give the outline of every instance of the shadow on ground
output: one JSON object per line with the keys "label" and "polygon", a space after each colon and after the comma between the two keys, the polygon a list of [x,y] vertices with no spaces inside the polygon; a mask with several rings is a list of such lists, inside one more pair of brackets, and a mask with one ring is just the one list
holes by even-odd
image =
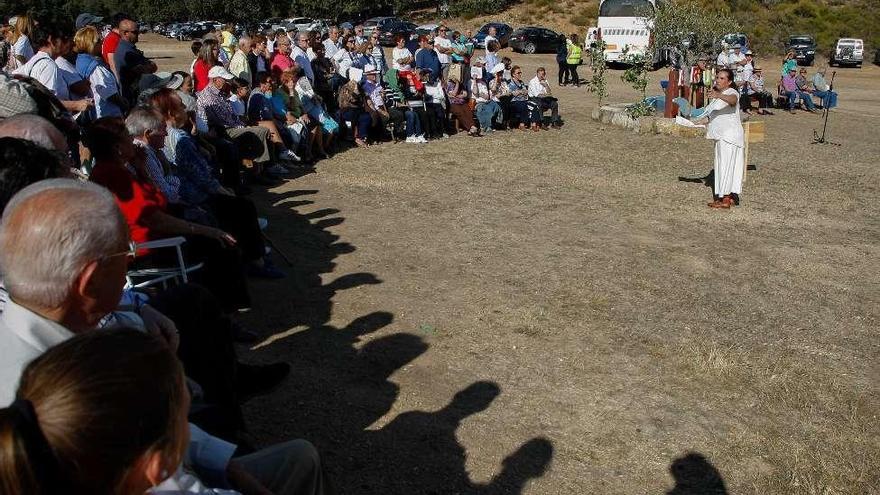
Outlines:
{"label": "shadow on ground", "polygon": [[670,466],[669,470],[675,481],[675,485],[673,489],[667,492],[667,495],[727,495],[727,490],[723,479],[720,473],[701,453],[690,452],[674,460]]}
{"label": "shadow on ground", "polygon": [[341,328],[329,325],[336,292],[383,282],[376,274],[363,272],[344,275],[325,282],[322,277],[334,273],[336,256],[357,250],[327,229],[346,221],[337,209],[321,209],[303,215],[295,208],[309,206],[317,190],[302,190],[269,194],[254,198],[271,223],[267,231],[275,246],[285,253],[294,266],[284,266],[277,252],[273,259],[289,274],[285,280],[254,283],[254,292],[259,301],[255,314],[247,316],[245,323],[265,339],[244,356],[262,360],[286,360],[293,365],[292,375],[279,390],[248,405],[246,411],[253,433],[262,444],[272,444],[291,438],[305,438],[315,443],[325,458],[329,474],[338,493],[383,493],[387,494],[452,493],[518,494],[529,480],[543,475],[553,456],[553,444],[545,438],[533,438],[506,457],[496,475],[487,485],[472,482],[465,468],[466,451],[454,434],[463,420],[486,409],[502,391],[494,382],[478,381],[455,394],[444,408],[434,412],[410,411],[398,415],[380,429],[366,429],[389,412],[401,391],[388,377],[427,351],[429,345],[419,336],[408,333],[396,333],[375,338],[366,337],[392,323],[394,316],[390,311],[377,311],[360,316]]}

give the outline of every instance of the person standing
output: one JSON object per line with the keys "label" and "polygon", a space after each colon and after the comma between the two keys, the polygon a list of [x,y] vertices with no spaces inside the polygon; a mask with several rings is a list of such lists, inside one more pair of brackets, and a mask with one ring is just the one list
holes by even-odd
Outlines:
{"label": "person standing", "polygon": [[[568,55],[568,41],[564,34],[559,34],[557,41],[556,59],[558,66],[558,85],[560,86],[568,85],[570,78],[567,61]],[[494,68],[495,64],[489,65],[487,63],[487,66]]]}
{"label": "person standing", "polygon": [[128,104],[123,99],[119,91],[116,79],[113,74],[100,57],[101,46],[99,32],[94,26],[88,25],[77,32],[74,37],[74,45],[77,53],[76,64],[76,71],[84,79],[90,81],[90,91],[95,103],[95,119],[103,117],[122,117],[124,109],[128,109]]}
{"label": "person standing", "polygon": [[744,168],[744,132],[740,117],[738,101],[739,95],[734,86],[734,72],[729,69],[720,69],[717,74],[715,87],[709,90],[707,95],[710,101],[702,120],[708,120],[706,138],[715,141],[714,162],[714,200],[707,205],[711,208],[720,209],[728,209],[738,202],[738,197],[741,193]]}
{"label": "person standing", "polygon": [[118,82],[119,76],[115,64],[114,55],[121,39],[120,30],[120,24],[124,21],[132,19],[127,14],[119,13],[111,17],[111,24],[112,28],[103,41],[101,50],[101,54],[111,71],[116,77]]}
{"label": "person standing", "polygon": [[233,75],[246,81],[249,87],[253,85],[253,72],[251,72],[251,66],[248,59],[248,55],[251,54],[251,38],[244,36],[240,38],[230,61],[228,69]]}
{"label": "person standing", "polygon": [[139,29],[137,23],[131,20],[125,20],[120,23],[120,41],[116,50],[113,55],[118,78],[123,96],[130,102],[137,101],[137,87],[141,75],[155,73],[158,69],[155,63],[144,56],[143,52],[136,48],[139,37]]}
{"label": "person standing", "polygon": [[314,82],[314,73],[311,66],[311,61],[307,55],[307,51],[310,46],[310,40],[307,32],[303,31],[296,34],[296,45],[292,50],[291,55],[297,66],[303,69],[305,75],[311,84]]}
{"label": "person standing", "polygon": [[20,15],[10,19],[10,23],[13,27],[13,32],[11,40],[12,48],[12,56],[10,62],[14,65],[13,70],[28,62],[35,54],[34,46],[31,40],[35,26],[33,20],[27,15]]}
{"label": "person standing", "polygon": [[393,68],[401,72],[409,72],[414,59],[412,52],[407,48],[405,46],[406,39],[403,35],[399,34],[395,36],[396,47],[392,50],[392,60]]}
{"label": "person standing", "polygon": [[571,78],[571,82],[577,87],[580,87],[580,79],[576,68],[581,64],[582,56],[582,49],[579,43],[579,39],[577,33],[572,33],[569,40],[567,42],[567,49],[568,53],[566,61],[568,66],[568,72]]}
{"label": "person standing", "polygon": [[72,99],[68,86],[55,60],[62,52],[63,46],[69,38],[57,27],[46,24],[35,29],[33,33],[34,40],[39,48],[35,55],[13,72],[13,74],[32,78],[38,81],[56,96],[67,110],[73,113],[82,112],[86,110],[93,104],[91,99]]}
{"label": "person standing", "polygon": [[325,55],[328,59],[332,59],[336,52],[340,47],[340,32],[338,26],[333,26],[329,28],[328,38],[323,41],[323,44],[325,48]]}
{"label": "person standing", "polygon": [[452,52],[452,42],[447,38],[448,28],[444,25],[440,25],[437,30],[437,34],[434,38],[434,45],[437,52],[441,68],[441,79],[445,82],[448,76],[450,61],[450,55]]}
{"label": "person standing", "polygon": [[[484,47],[488,52],[488,45],[490,41],[498,41],[497,34],[497,30],[495,26],[489,26],[486,37],[484,39]],[[469,41],[471,38],[469,35],[468,37]]]}

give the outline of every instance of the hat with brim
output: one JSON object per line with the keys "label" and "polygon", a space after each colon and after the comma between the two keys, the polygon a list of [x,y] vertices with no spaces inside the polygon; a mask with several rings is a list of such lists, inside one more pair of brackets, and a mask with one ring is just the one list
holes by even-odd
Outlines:
{"label": "hat with brim", "polygon": [[500,72],[503,73],[505,69],[506,69],[504,64],[502,63],[498,63],[492,68],[491,72],[492,74],[496,74]]}
{"label": "hat with brim", "polygon": [[153,74],[145,74],[141,76],[138,85],[141,92],[169,87],[175,84],[179,87],[182,83],[182,77],[178,74],[173,74],[166,72],[158,72]]}
{"label": "hat with brim", "polygon": [[215,66],[210,69],[208,76],[209,79],[222,78],[226,80],[232,80],[235,76],[225,68],[221,66]]}
{"label": "hat with brim", "polygon": [[99,24],[103,19],[103,17],[98,16],[88,13],[82,13],[76,18],[75,25],[77,31],[89,25]]}
{"label": "hat with brim", "polygon": [[753,52],[750,50],[746,50],[744,54],[744,55],[749,56],[753,56]]}
{"label": "hat with brim", "polygon": [[363,75],[374,75],[379,73],[379,72],[375,66],[368,64],[364,67]]}

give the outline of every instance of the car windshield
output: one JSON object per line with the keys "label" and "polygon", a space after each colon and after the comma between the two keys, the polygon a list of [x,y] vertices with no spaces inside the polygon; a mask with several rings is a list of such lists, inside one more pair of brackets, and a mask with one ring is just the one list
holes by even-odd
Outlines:
{"label": "car windshield", "polygon": [[477,33],[488,34],[490,26],[491,27],[495,27],[497,31],[501,31],[503,29],[501,24],[487,24],[480,28],[479,32]]}
{"label": "car windshield", "polygon": [[315,21],[309,18],[297,18],[292,20],[292,22],[296,24],[309,24]]}
{"label": "car windshield", "polygon": [[601,4],[599,14],[600,17],[638,17],[644,15],[644,13],[653,10],[651,3],[647,0],[604,0]]}
{"label": "car windshield", "polygon": [[376,21],[367,21],[362,24],[366,27],[372,27],[377,25],[379,23]]}

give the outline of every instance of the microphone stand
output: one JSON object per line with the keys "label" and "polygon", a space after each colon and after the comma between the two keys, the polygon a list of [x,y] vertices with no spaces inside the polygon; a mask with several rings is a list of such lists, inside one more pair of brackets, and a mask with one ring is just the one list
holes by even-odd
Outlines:
{"label": "microphone stand", "polygon": [[[828,144],[836,146],[841,146],[841,144],[829,141],[825,139],[830,110],[827,105],[823,105],[823,117],[824,121],[821,137],[814,128],[814,136],[811,144]],[[837,71],[833,71],[831,80],[829,84],[829,94],[834,90],[834,79]],[[826,101],[830,102],[830,95]]]}

